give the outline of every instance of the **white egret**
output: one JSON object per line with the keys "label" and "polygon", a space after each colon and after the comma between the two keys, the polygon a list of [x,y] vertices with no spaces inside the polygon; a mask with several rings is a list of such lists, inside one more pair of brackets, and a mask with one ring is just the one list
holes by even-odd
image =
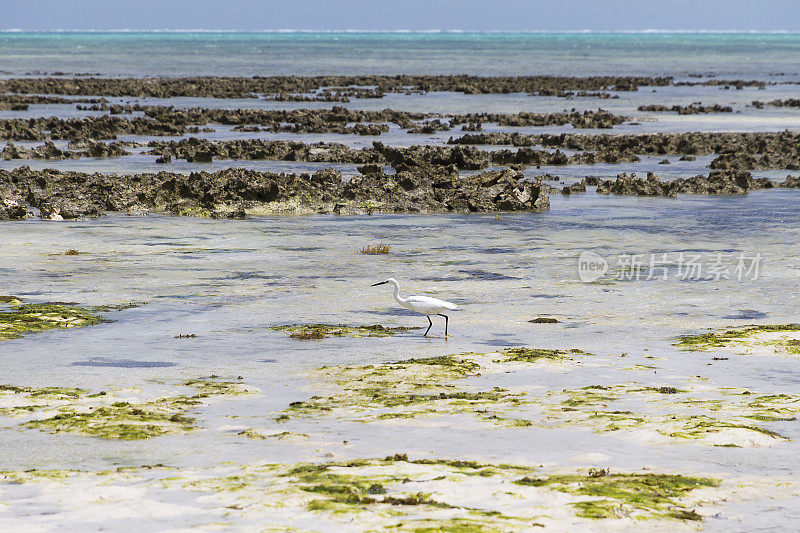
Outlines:
{"label": "white egret", "polygon": [[393,277],[386,280],[372,285],[376,286],[384,284],[390,284],[394,286],[394,298],[400,305],[415,312],[425,315],[429,321],[429,325],[424,335],[426,336],[432,326],[431,315],[438,315],[445,317],[445,337],[447,337],[447,333],[449,318],[443,312],[447,310],[456,310],[458,306],[450,302],[427,296],[413,295],[403,298],[400,294],[400,289],[399,284]]}

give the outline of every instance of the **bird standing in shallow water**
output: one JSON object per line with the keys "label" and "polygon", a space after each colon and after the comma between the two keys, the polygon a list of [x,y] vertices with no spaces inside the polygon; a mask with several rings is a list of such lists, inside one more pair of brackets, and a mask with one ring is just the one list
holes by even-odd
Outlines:
{"label": "bird standing in shallow water", "polygon": [[403,298],[400,294],[400,289],[399,284],[393,277],[386,280],[372,285],[375,286],[386,284],[390,284],[394,286],[394,299],[402,306],[418,313],[426,315],[429,321],[429,325],[424,335],[426,336],[432,326],[431,315],[438,315],[445,317],[445,339],[448,335],[447,331],[449,319],[447,315],[442,312],[457,309],[457,305],[439,299],[426,296],[413,295]]}

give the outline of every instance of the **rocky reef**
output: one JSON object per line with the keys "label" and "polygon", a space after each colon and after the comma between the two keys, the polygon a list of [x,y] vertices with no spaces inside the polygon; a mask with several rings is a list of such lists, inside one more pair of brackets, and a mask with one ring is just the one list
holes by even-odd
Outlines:
{"label": "rocky reef", "polygon": [[107,101],[103,98],[68,98],[57,96],[18,94],[0,94],[0,110],[23,111],[27,111],[30,105],[51,104],[65,104],[82,103],[101,104]]}
{"label": "rocky reef", "polygon": [[672,84],[672,77],[594,76],[588,77],[532,76],[506,77],[487,77],[464,75],[398,75],[392,76],[366,75],[362,76],[321,76],[313,77],[293,76],[136,78],[62,77],[20,78],[0,80],[0,92],[7,93],[106,96],[126,96],[166,98],[179,96],[225,98],[247,98],[256,95],[274,95],[298,93],[308,93],[327,88],[344,87],[352,89],[371,89],[372,92],[347,94],[356,97],[375,97],[375,94],[444,91],[468,94],[494,94],[525,93],[546,96],[558,96],[573,91],[634,91],[643,86],[664,86]]}
{"label": "rocky reef", "polygon": [[9,199],[5,199],[0,196],[0,221],[15,220],[21,220],[26,218],[27,214],[27,208],[23,205],[19,204],[17,201]]}
{"label": "rocky reef", "polygon": [[460,176],[453,166],[408,168],[387,176],[377,165],[362,168],[363,175],[345,181],[335,169],[322,170],[310,175],[260,172],[243,169],[227,169],[212,173],[196,172],[188,175],[169,173],[125,175],[91,174],[50,170],[33,171],[26,167],[0,172],[0,193],[6,197],[23,199],[31,206],[39,209],[43,218],[58,219],[99,216],[105,211],[141,212],[154,211],[183,215],[214,217],[244,217],[246,213],[291,212],[356,213],[386,212],[509,211],[541,211],[549,209],[549,197],[542,186],[522,180],[522,174],[512,170],[485,172],[470,176]]}
{"label": "rocky reef", "polygon": [[581,113],[575,111],[563,113],[548,113],[544,114],[523,112],[511,114],[477,113],[452,116],[451,124],[473,124],[496,123],[502,126],[520,127],[561,125],[570,124],[576,128],[589,129],[587,128],[609,129],[616,125],[623,123],[628,118],[616,115],[601,109],[597,111],[585,111]]}
{"label": "rocky reef", "polygon": [[[84,140],[91,139],[114,139],[121,135],[179,136],[198,130],[197,126],[209,124],[233,125],[236,131],[266,131],[276,133],[324,133],[370,135],[379,135],[390,130],[388,124],[395,124],[411,132],[426,133],[450,130],[454,125],[494,122],[507,126],[552,126],[569,124],[576,128],[611,128],[627,119],[602,110],[594,111],[554,113],[474,114],[449,116],[438,113],[417,113],[387,109],[380,111],[351,110],[335,106],[330,109],[270,110],[260,109],[210,109],[200,108],[178,109],[163,106],[125,105],[101,105],[90,108],[94,110],[107,110],[112,114],[79,118],[13,118],[0,120],[0,139],[19,141],[32,141],[50,139]],[[135,111],[142,112],[146,116],[123,117]]]}
{"label": "rocky reef", "polygon": [[[38,209],[42,218],[56,220],[101,216],[106,211],[145,214],[151,211],[183,216],[218,218],[244,218],[247,214],[296,213],[450,212],[544,211],[549,209],[549,192],[571,194],[587,192],[587,186],[596,186],[596,193],[607,194],[673,197],[679,194],[744,194],[752,190],[800,187],[800,179],[790,176],[780,183],[764,178],[754,178],[748,171],[712,170],[709,174],[664,181],[649,171],[644,179],[634,174],[620,173],[613,181],[590,177],[559,189],[525,177],[516,167],[461,176],[459,169],[477,170],[489,165],[489,159],[472,160],[456,149],[444,160],[436,159],[443,153],[429,147],[354,151],[336,144],[340,162],[364,162],[356,176],[344,178],[338,170],[326,169],[311,174],[276,173],[234,168],[211,172],[139,174],[130,175],[66,172],[49,169],[35,171],[25,166],[11,171],[0,170],[0,220],[15,220],[30,216],[26,205]],[[190,160],[210,160],[217,153],[209,151],[181,152],[177,154]],[[285,161],[312,160],[293,156],[296,152],[284,152]],[[293,143],[266,141],[287,149]],[[395,173],[386,174],[384,164],[393,165]],[[313,154],[297,142],[303,155]],[[384,158],[379,164],[370,162],[373,156]],[[170,157],[171,152],[164,152],[161,157]],[[189,142],[175,146],[192,146]]]}
{"label": "rocky reef", "polygon": [[89,140],[73,142],[69,144],[68,148],[85,148],[85,150],[79,150],[59,149],[52,141],[48,140],[41,146],[34,148],[28,148],[17,146],[11,142],[7,143],[4,149],[0,153],[0,158],[5,160],[26,159],[75,159],[81,157],[91,157],[95,158],[116,157],[131,155],[122,147],[129,147],[137,144],[132,142],[117,142],[107,143]]}
{"label": "rocky reef", "polygon": [[620,160],[637,155],[677,155],[690,156],[719,154],[709,167],[713,169],[753,170],[758,169],[781,169],[800,170],[800,153],[796,150],[800,141],[800,133],[788,131],[778,132],[729,133],[692,132],[686,133],[624,134],[606,134],[590,135],[574,133],[548,134],[522,134],[518,132],[469,133],[449,140],[449,144],[466,145],[507,145],[519,147],[532,147],[536,146],[603,153]]}
{"label": "rocky reef", "polygon": [[51,139],[77,140],[96,139],[116,139],[118,135],[150,135],[154,136],[173,135],[183,135],[186,131],[185,127],[159,122],[143,117],[124,118],[119,116],[103,115],[104,116],[92,117],[63,119],[54,117],[46,118],[14,119],[6,119],[0,120],[0,139],[22,141],[33,141]]}
{"label": "rocky reef", "polygon": [[790,98],[786,99],[776,99],[771,101],[765,102],[756,100],[751,102],[751,105],[756,108],[760,109],[766,106],[779,107],[800,108],[800,99],[794,98]]}
{"label": "rocky reef", "polygon": [[707,176],[699,175],[688,178],[679,178],[672,181],[662,181],[650,171],[645,179],[637,177],[635,173],[629,175],[624,173],[617,175],[616,180],[600,180],[596,182],[598,193],[608,194],[650,196],[664,196],[671,197],[680,194],[743,194],[751,190],[774,188],[776,184],[765,178],[754,179],[749,172],[727,170],[723,171],[711,171]]}
{"label": "rocky reef", "polygon": [[668,106],[662,105],[642,105],[637,108],[638,111],[655,112],[670,112],[682,115],[704,114],[711,113],[729,113],[733,112],[733,108],[729,106],[724,106],[717,104],[707,106],[697,103],[685,106],[677,105]]}
{"label": "rocky reef", "polygon": [[[436,131],[446,131],[457,125],[492,123],[512,127],[570,125],[578,128],[610,128],[623,122],[628,118],[602,110],[578,112],[570,111],[559,113],[481,113],[461,114],[425,113],[388,109],[373,111],[353,109],[337,106],[327,109],[272,110],[264,109],[219,109],[199,108],[177,109],[171,107],[134,105],[121,108],[127,111],[141,111],[147,116],[159,122],[178,125],[194,124],[259,125],[271,132],[316,133],[324,132],[339,133],[352,133],[349,123],[365,126],[381,123],[392,123],[417,133],[432,133]],[[441,120],[448,118],[450,123]]]}
{"label": "rocky reef", "polygon": [[246,139],[230,141],[213,141],[191,137],[175,141],[152,141],[147,145],[152,149],[147,153],[161,157],[161,162],[169,162],[172,158],[183,159],[189,162],[209,162],[214,159],[263,160],[345,163],[365,165],[389,165],[398,170],[410,167],[441,166],[452,165],[461,170],[482,170],[492,165],[503,166],[561,165],[630,162],[641,161],[634,153],[601,150],[597,152],[579,152],[567,155],[559,150],[552,151],[521,147],[516,151],[508,150],[485,151],[468,146],[436,146],[428,145],[404,147],[391,147],[377,141],[372,142],[372,146],[356,150],[340,143],[322,143],[308,144],[300,142],[279,140]]}

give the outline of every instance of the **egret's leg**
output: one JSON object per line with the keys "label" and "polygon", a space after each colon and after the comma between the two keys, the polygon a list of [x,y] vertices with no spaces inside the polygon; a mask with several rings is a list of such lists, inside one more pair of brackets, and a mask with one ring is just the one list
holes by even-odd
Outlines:
{"label": "egret's leg", "polygon": [[429,321],[429,325],[424,335],[424,337],[426,337],[428,333],[432,326],[432,322],[430,316],[426,315]]}
{"label": "egret's leg", "polygon": [[448,333],[447,334],[448,328],[448,324],[449,320],[448,316],[443,314],[439,314],[439,316],[443,316],[446,320],[445,329],[445,337],[447,337]]}

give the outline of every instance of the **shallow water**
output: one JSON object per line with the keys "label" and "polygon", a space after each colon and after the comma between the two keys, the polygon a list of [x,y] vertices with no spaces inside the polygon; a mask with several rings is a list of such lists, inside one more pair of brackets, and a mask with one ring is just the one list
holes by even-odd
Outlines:
{"label": "shallow water", "polygon": [[[760,319],[775,323],[792,321],[793,286],[800,271],[793,251],[800,229],[794,217],[798,191],[763,191],[736,198],[637,199],[589,195],[553,199],[552,211],[542,214],[477,215],[336,217],[282,217],[236,221],[113,216],[91,221],[56,224],[34,221],[3,225],[3,290],[28,298],[99,303],[141,301],[148,305],[114,314],[116,322],[82,331],[53,332],[4,343],[1,350],[10,359],[21,346],[28,354],[26,364],[8,369],[8,381],[41,385],[64,373],[79,386],[137,384],[142,378],[126,368],[71,366],[95,357],[178,362],[178,369],[145,369],[148,378],[212,373],[248,375],[317,366],[324,363],[360,362],[401,353],[473,350],[499,338],[512,345],[572,346],[609,353],[640,350],[648,346],[671,355],[673,370],[690,374],[696,358],[669,349],[669,339],[692,330],[731,324],[731,317],[744,309],[758,310]],[[697,252],[708,254],[760,251],[764,255],[763,276],[754,282],[613,281],[608,284],[584,284],[577,277],[577,255],[589,249],[609,258],[622,254]],[[390,275],[403,280],[409,291],[432,290],[465,306],[452,322],[453,340],[424,340],[415,332],[388,339],[336,339],[305,344],[264,328],[271,325],[296,322],[391,323],[410,325],[425,322],[405,314],[385,313],[395,307],[387,291],[367,286]],[[367,256],[356,253],[365,243],[380,241],[393,243],[389,256]],[[565,326],[529,325],[525,321],[539,314],[563,317]],[[198,339],[171,340],[174,334],[196,332]],[[88,254],[70,257],[60,254],[69,246]],[[754,379],[757,384],[757,376],[736,374],[727,380]],[[105,385],[94,381],[101,375],[111,379]],[[258,359],[276,359],[265,367]],[[369,345],[369,353],[360,353],[359,346]]]}
{"label": "shallow water", "polygon": [[[470,351],[486,352],[508,346],[579,348],[602,355],[626,353],[626,357],[588,359],[579,368],[546,367],[470,380],[483,386],[513,386],[538,394],[547,389],[630,382],[681,387],[698,385],[697,376],[708,378],[707,385],[776,393],[800,393],[794,358],[733,357],[711,364],[709,354],[677,351],[671,344],[676,336],[715,327],[752,323],[784,323],[796,320],[795,294],[800,270],[795,251],[800,229],[796,214],[800,191],[761,191],[743,197],[648,199],[588,195],[554,199],[550,213],[536,214],[415,216],[411,215],[279,217],[233,221],[113,216],[91,221],[56,223],[36,221],[3,224],[0,292],[17,294],[33,301],[75,301],[85,304],[143,302],[143,306],[110,314],[115,322],[80,330],[59,330],[1,343],[0,350],[5,383],[85,387],[94,391],[133,387],[151,395],[171,394],[180,380],[215,374],[244,381],[261,389],[261,397],[214,404],[202,412],[203,432],[134,442],[117,442],[65,435],[58,437],[16,427],[3,429],[0,462],[7,469],[45,468],[106,469],[121,465],[164,463],[181,467],[211,467],[223,459],[237,462],[319,460],[331,452],[335,457],[372,457],[401,451],[413,454],[569,466],[582,454],[600,451],[608,457],[602,464],[613,469],[649,468],[721,475],[785,475],[799,467],[796,441],[759,449],[716,448],[690,444],[652,446],[588,430],[523,428],[486,430],[471,423],[433,422],[442,429],[298,419],[278,425],[271,419],[291,401],[307,399],[306,380],[296,373],[324,365],[376,363]],[[620,254],[697,252],[707,254],[763,253],[762,275],[753,281],[608,280],[604,283],[584,283],[577,277],[578,254],[591,249],[610,260]],[[397,277],[408,292],[431,291],[463,307],[451,316],[451,339],[444,341],[438,320],[430,339],[413,330],[395,337],[298,341],[267,327],[289,323],[318,322],[423,326],[425,320],[397,309],[387,289],[369,285],[388,276]],[[298,446],[243,439],[234,434],[248,427],[306,433],[325,445]],[[393,244],[388,256],[359,255],[360,246],[380,241]],[[796,422],[766,424],[792,439],[800,439]],[[538,315],[557,316],[561,324],[529,324]],[[654,364],[655,371],[634,373],[623,369],[635,364]],[[65,248],[76,248],[86,255],[63,256]],[[791,521],[791,515],[775,511],[777,520]],[[190,332],[197,338],[173,338]]]}

